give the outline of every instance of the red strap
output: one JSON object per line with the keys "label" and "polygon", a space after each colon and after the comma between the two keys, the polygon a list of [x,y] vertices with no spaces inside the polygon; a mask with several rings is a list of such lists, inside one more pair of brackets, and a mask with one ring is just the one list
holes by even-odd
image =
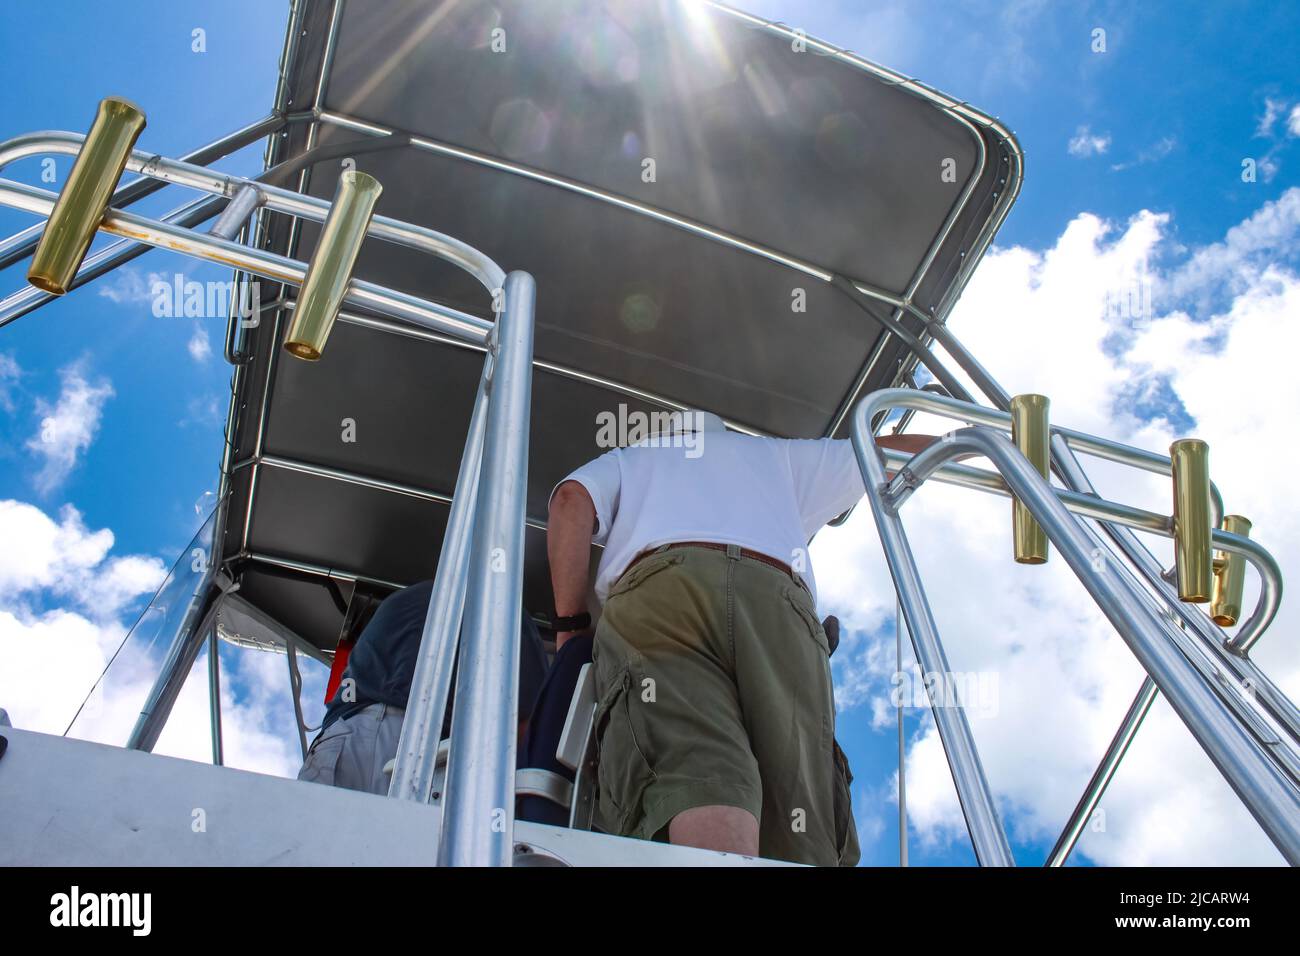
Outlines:
{"label": "red strap", "polygon": [[336,647],[329,678],[325,692],[324,702],[328,704],[337,692],[352,649],[355,642],[351,640],[341,640]]}

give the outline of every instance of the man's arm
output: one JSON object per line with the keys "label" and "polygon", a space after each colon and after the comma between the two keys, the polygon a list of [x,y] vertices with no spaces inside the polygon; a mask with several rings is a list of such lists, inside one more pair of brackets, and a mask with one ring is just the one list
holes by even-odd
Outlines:
{"label": "man's arm", "polygon": [[[934,443],[942,439],[938,436],[919,434],[892,434],[876,436],[875,441],[878,446],[906,452],[912,455],[918,454]],[[966,453],[956,457],[953,461],[960,461],[979,456],[974,453]],[[886,470],[886,477],[892,479],[894,472]]]}
{"label": "man's arm", "polygon": [[875,441],[878,446],[906,452],[913,455],[918,454],[939,438],[935,436],[916,434],[892,434],[876,436]]}
{"label": "man's arm", "polygon": [[[562,618],[582,613],[587,610],[586,601],[588,591],[591,541],[598,527],[595,507],[585,487],[577,481],[565,481],[557,488],[550,501],[547,531],[547,546],[556,614]],[[556,633],[557,649],[578,631]]]}

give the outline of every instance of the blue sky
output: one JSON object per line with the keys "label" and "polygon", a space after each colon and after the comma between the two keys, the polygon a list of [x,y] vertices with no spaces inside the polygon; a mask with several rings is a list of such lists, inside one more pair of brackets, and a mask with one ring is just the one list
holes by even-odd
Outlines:
{"label": "blue sky", "polygon": [[[1240,177],[1242,158],[1267,156],[1275,142],[1255,135],[1266,98],[1295,97],[1300,6],[1284,2],[1141,3],[1053,2],[1042,0],[960,3],[931,0],[879,3],[845,0],[798,4],[768,0],[741,7],[823,38],[969,102],[1003,121],[1017,136],[1026,155],[1026,186],[997,241],[1042,247],[1055,239],[1064,223],[1083,208],[1108,218],[1124,219],[1142,207],[1175,212],[1178,239],[1189,244],[1212,241],[1267,199],[1276,198],[1296,178],[1282,174],[1244,190]],[[1066,149],[1082,125],[1112,141],[1106,153],[1082,163]],[[1291,140],[1274,155],[1280,163],[1300,155],[1300,143]],[[1092,53],[1093,29],[1106,30],[1106,53]]]}
{"label": "blue sky", "polygon": [[[4,328],[1,347],[25,370],[20,387],[31,395],[58,396],[60,368],[83,357],[88,381],[110,380],[115,394],[104,406],[104,425],[78,466],[45,505],[73,501],[91,527],[112,527],[120,550],[168,555],[177,554],[199,524],[194,502],[215,487],[230,370],[219,358],[225,319],[205,320],[214,357],[203,363],[190,360],[185,347],[194,334],[194,320],[154,318],[147,309],[119,306],[91,287]],[[220,4],[133,2],[124,5],[87,2],[60,3],[57,25],[44,4],[6,5],[0,44],[0,67],[5,91],[0,130],[4,138],[38,129],[86,130],[102,95],[123,95],[144,108],[149,122],[142,141],[165,155],[177,156],[269,113],[283,33],[282,4],[246,1]],[[31,498],[23,447],[34,430],[32,418],[19,412],[0,423],[5,459],[0,475],[0,497]],[[197,281],[228,279],[228,270],[198,265],[168,253],[153,252],[135,265],[168,275],[180,270]],[[262,143],[224,162],[220,168],[245,175],[260,171]],[[172,192],[151,196],[139,209],[161,215],[192,197]],[[7,209],[0,210],[0,229],[6,235],[32,224],[34,217]],[[39,158],[10,166],[7,177],[39,184]],[[191,53],[191,29],[207,30],[207,54]],[[6,293],[23,283],[22,267],[8,269]],[[67,174],[73,157],[57,157],[59,175]],[[81,55],[89,49],[112,51],[112,55]]]}
{"label": "blue sky", "polygon": [[[226,318],[156,318],[127,281],[110,276],[0,330],[0,351],[22,371],[6,382],[10,407],[0,407],[0,498],[33,504],[57,521],[64,505],[75,507],[86,530],[112,529],[114,555],[146,555],[169,568],[213,507],[232,370],[221,357]],[[134,1],[124,4],[60,2],[56,22],[47,4],[7,4],[0,39],[0,74],[3,78],[2,138],[40,129],[87,130],[99,99],[113,93],[139,104],[149,119],[140,144],[176,157],[266,115],[271,110],[288,4],[252,0],[218,3]],[[227,734],[238,733],[242,713],[256,710],[258,719],[247,724],[253,747],[234,745],[233,764],[244,766],[278,765],[296,754],[283,657],[265,675],[265,662],[222,646],[226,698],[241,709],[227,720]],[[62,395],[97,397],[102,410],[93,439],[78,450],[75,467],[48,489],[39,478],[42,458],[30,445]],[[229,270],[155,250],[132,264],[136,277],[184,272],[187,281],[229,280]],[[76,608],[76,595],[65,584],[24,593],[21,603],[30,615]],[[243,176],[261,171],[263,140],[222,161],[218,168]],[[194,196],[172,190],[145,199],[134,210],[160,216]],[[7,168],[6,177],[40,185],[41,159],[31,158]],[[320,676],[313,661],[305,661],[309,720],[319,710]],[[0,208],[0,230],[6,235],[32,224],[35,217]],[[25,263],[7,270],[6,294],[22,286]],[[121,609],[121,620],[129,623],[147,600],[138,598]],[[72,157],[55,158],[60,183],[71,167]],[[194,29],[205,30],[206,52],[194,51]],[[267,726],[286,743],[266,751]],[[268,697],[263,686],[272,678],[283,693]],[[120,635],[106,633],[100,643],[111,651]],[[91,685],[82,677],[78,700]],[[111,241],[101,236],[94,250]]]}
{"label": "blue sky", "polygon": [[[1290,2],[1156,3],[992,3],[757,0],[744,8],[805,30],[973,103],[1007,123],[1025,148],[1026,181],[1020,199],[997,240],[998,249],[1022,248],[1040,256],[1063,247],[1082,213],[1116,225],[1111,242],[1145,209],[1166,217],[1145,261],[1171,271],[1263,209],[1281,201],[1297,182],[1300,136],[1287,134],[1289,111],[1299,99],[1300,6]],[[111,277],[0,330],[0,499],[29,503],[54,518],[66,504],[77,508],[86,529],[112,529],[115,555],[145,555],[169,566],[206,515],[216,483],[230,373],[221,356],[225,319],[155,318],[137,304],[123,304],[102,293]],[[141,144],[174,157],[263,116],[270,108],[288,3],[265,0],[97,2],[62,0],[54,22],[49,4],[6,4],[0,40],[0,138],[38,129],[85,130],[102,95],[121,94],[143,106],[150,120]],[[857,776],[855,796],[877,825],[864,835],[864,863],[896,862],[896,808],[887,802],[896,744],[893,726],[871,726],[866,702],[841,713],[841,736]],[[69,471],[44,482],[35,478],[44,461],[29,443],[68,389],[103,405],[97,428]],[[1164,390],[1147,381],[1136,431],[1153,422],[1186,427],[1197,420],[1166,374]],[[1041,861],[1053,838],[1007,798],[1017,858],[1027,864]],[[965,839],[914,840],[913,863],[967,864],[974,860]],[[134,264],[138,270],[224,281],[229,273],[155,251]],[[274,713],[262,724],[286,727],[284,699],[270,700],[232,664],[239,701]],[[47,616],[67,602],[67,591],[45,589],[24,597],[26,614]],[[247,176],[261,169],[261,143],[217,165]],[[1300,244],[1277,241],[1266,250],[1272,265],[1294,270]],[[889,631],[876,621],[864,627],[844,654],[883,640]],[[7,236],[35,219],[0,208],[0,231]],[[183,201],[166,192],[135,207],[158,215]],[[38,183],[37,159],[10,166],[6,177]],[[1242,160],[1258,164],[1257,182],[1242,183]],[[3,294],[22,286],[22,267],[12,267]],[[193,29],[206,30],[206,53],[191,50]],[[907,726],[913,743],[925,732],[919,714]],[[1105,31],[1106,52],[1092,52],[1098,28]],[[57,158],[58,176],[66,175],[71,157]],[[5,379],[5,357],[22,372]],[[961,305],[954,326],[963,333]]]}

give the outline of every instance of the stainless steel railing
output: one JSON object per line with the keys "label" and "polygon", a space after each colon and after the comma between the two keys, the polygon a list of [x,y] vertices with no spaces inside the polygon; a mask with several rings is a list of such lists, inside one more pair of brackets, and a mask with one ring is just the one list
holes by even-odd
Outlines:
{"label": "stainless steel railing", "polygon": [[[439,846],[439,862],[460,865],[509,865],[512,859],[518,674],[517,646],[520,625],[535,292],[533,277],[523,272],[505,273],[491,258],[461,241],[417,225],[375,215],[365,234],[439,257],[476,276],[500,311],[496,324],[435,303],[352,278],[344,301],[399,321],[487,349],[403,727],[390,796],[429,802],[453,664],[460,658],[452,722],[457,734],[451,748]],[[122,264],[138,245],[159,247],[300,287],[308,264],[231,240],[258,207],[322,223],[332,207],[328,201],[135,150],[125,167],[159,183],[181,185],[233,200],[216,226],[207,234],[194,232],[185,218],[194,203],[159,221],[110,207],[98,229],[125,238],[83,264],[77,274],[77,285]],[[0,169],[27,155],[80,152],[83,135],[43,131],[0,142]],[[58,196],[45,190],[0,179],[0,204],[49,217]],[[150,707],[132,737],[132,745],[149,750],[170,706]],[[165,702],[166,692],[182,677],[184,653],[169,654],[149,698]],[[0,304],[0,325],[39,304],[40,295],[23,291]],[[197,615],[189,615],[171,645],[175,648],[197,647]],[[34,227],[6,242],[0,252],[20,253],[40,231]],[[114,198],[136,198],[146,190],[133,184]]]}
{"label": "stainless steel railing", "polygon": [[[197,233],[180,226],[110,208],[100,227],[102,231],[239,269],[277,281],[300,285],[306,273],[305,263],[208,234]],[[135,150],[130,155],[126,168],[149,178],[229,198],[248,188],[255,189],[265,209],[323,223],[330,209],[329,201]],[[354,278],[347,297],[349,303],[469,342],[482,343],[493,323],[438,304]],[[375,215],[366,235],[426,252],[451,263],[474,275],[491,295],[498,294],[504,284],[505,272],[486,255],[458,240],[426,228]],[[77,154],[85,137],[80,134],[50,131],[23,135],[0,143],[0,170],[21,158],[46,153]],[[58,197],[55,193],[0,178],[0,204],[48,217]]]}
{"label": "stainless steel railing", "polygon": [[[932,476],[988,491],[1009,492],[1028,507],[1171,704],[1275,844],[1292,863],[1300,862],[1300,792],[1289,759],[1282,759],[1261,742],[1240,702],[1225,701],[1222,690],[1187,654],[1192,648],[1175,640],[1155,601],[1129,572],[1101,573],[1094,566],[1099,539],[1072,515],[1071,511],[1114,524],[1172,535],[1168,520],[1076,492],[1054,489],[996,427],[1006,425],[1002,413],[913,389],[876,391],[861,402],[853,415],[853,439],[876,523],[922,670],[948,672],[935,624],[899,515],[899,508],[916,489]],[[933,710],[979,862],[1009,865],[1010,854],[962,707],[942,707],[937,701]],[[961,429],[908,461],[878,455],[870,424],[880,410],[899,407],[913,408],[986,424]],[[1214,546],[1248,555],[1262,576],[1261,600],[1249,624],[1256,640],[1275,612],[1282,584],[1276,565],[1262,548],[1246,546],[1239,536],[1215,533]],[[1150,454],[1055,428],[1057,440],[1101,451],[1114,460],[1158,470]],[[1144,688],[1092,783],[1104,785],[1150,703]],[[962,453],[978,453],[994,462],[999,477],[992,481],[990,473],[949,463]],[[1055,852],[1077,838],[1078,810]],[[885,481],[886,460],[899,471],[892,481]],[[1081,807],[1096,789],[1091,785]]]}

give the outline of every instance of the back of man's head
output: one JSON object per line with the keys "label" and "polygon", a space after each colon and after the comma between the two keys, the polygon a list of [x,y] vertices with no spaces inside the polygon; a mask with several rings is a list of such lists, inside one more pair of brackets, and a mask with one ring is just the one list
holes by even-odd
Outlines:
{"label": "back of man's head", "polygon": [[670,413],[666,434],[696,434],[710,432],[724,433],[727,429],[725,423],[720,416],[703,410],[689,408]]}

